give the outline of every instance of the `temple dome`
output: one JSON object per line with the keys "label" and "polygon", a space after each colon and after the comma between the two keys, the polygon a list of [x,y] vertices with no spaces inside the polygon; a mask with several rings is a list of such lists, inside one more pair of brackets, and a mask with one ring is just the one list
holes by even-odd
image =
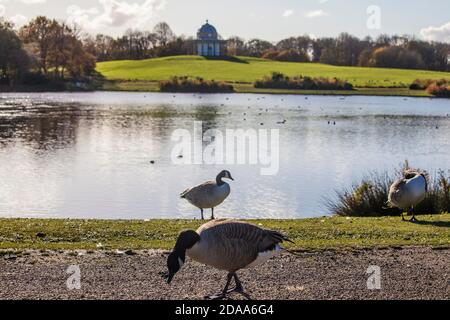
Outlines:
{"label": "temple dome", "polygon": [[208,23],[204,24],[200,29],[200,32],[209,33],[217,33],[216,28],[210,24]]}
{"label": "temple dome", "polygon": [[215,27],[208,23],[208,19],[205,24],[199,29],[197,34],[197,38],[201,40],[216,40],[218,39],[218,35],[217,31]]}
{"label": "temple dome", "polygon": [[226,41],[222,40],[215,27],[210,24],[206,19],[206,23],[202,25],[200,29],[198,29],[196,42],[194,40],[194,53],[200,56],[209,57],[218,57],[226,55]]}

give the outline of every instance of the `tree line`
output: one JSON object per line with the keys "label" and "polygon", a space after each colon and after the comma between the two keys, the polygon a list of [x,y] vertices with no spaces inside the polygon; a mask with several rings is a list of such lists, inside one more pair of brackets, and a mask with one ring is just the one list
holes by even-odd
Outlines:
{"label": "tree line", "polygon": [[[167,56],[194,54],[195,38],[176,35],[167,23],[163,22],[157,24],[151,31],[127,30],[122,36],[116,37],[100,34],[94,36],[83,33],[77,26],[70,26],[63,22],[39,16],[18,30],[9,22],[0,19],[0,84],[30,83],[42,81],[42,79],[73,80],[81,80],[89,78],[95,71],[96,61],[104,61],[128,59],[143,59]],[[390,68],[423,69],[441,71],[450,71],[449,61],[450,47],[448,43],[422,41],[411,36],[382,35],[375,39],[368,37],[360,39],[347,33],[343,33],[336,37],[314,38],[307,35],[287,38],[277,42],[272,42],[261,39],[246,40],[237,36],[226,39],[228,55],[249,56],[281,61],[322,63],[340,66],[383,67]]]}
{"label": "tree line", "polygon": [[[337,38],[328,37],[315,39],[307,35],[287,38],[275,43],[260,39],[254,39],[246,40],[237,36],[226,39],[228,55],[248,56],[282,61],[301,62],[317,62],[340,66],[382,67],[391,68],[422,69],[441,71],[449,71],[450,67],[448,59],[450,52],[450,44],[446,43],[421,41],[412,36],[382,35],[375,39],[368,37],[360,39],[347,33],[342,33]],[[176,36],[167,23],[158,23],[150,33],[136,30],[128,30],[123,36],[116,38],[100,34],[88,40],[98,61],[105,61],[123,59],[143,59],[175,55],[185,55],[194,54],[194,37]]]}
{"label": "tree line", "polygon": [[287,38],[275,43],[258,39],[254,39],[247,41],[238,37],[233,37],[227,40],[229,53],[236,55],[251,56],[284,61],[312,62],[343,66],[377,67],[388,68],[421,69],[440,71],[450,71],[450,67],[448,59],[450,52],[450,44],[446,43],[422,41],[411,36],[397,36],[381,35],[375,39],[368,37],[360,39],[347,33],[342,33],[338,37],[312,38],[307,35]]}

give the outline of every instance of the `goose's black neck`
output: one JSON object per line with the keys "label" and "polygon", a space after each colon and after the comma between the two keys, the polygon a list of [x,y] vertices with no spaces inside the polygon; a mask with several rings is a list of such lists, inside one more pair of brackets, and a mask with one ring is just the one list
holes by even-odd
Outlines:
{"label": "goose's black neck", "polygon": [[429,189],[428,185],[428,181],[426,176],[424,176],[426,175],[422,173],[421,175],[425,181],[425,191],[428,192],[428,187]]}
{"label": "goose's black neck", "polygon": [[216,178],[216,182],[218,186],[221,186],[225,184],[225,183],[222,179],[224,176],[221,174],[219,174]]}
{"label": "goose's black neck", "polygon": [[199,240],[200,242],[200,236],[194,231],[185,231],[180,234],[180,235],[177,240],[175,247],[173,251],[184,255],[186,251],[186,250],[192,248]]}

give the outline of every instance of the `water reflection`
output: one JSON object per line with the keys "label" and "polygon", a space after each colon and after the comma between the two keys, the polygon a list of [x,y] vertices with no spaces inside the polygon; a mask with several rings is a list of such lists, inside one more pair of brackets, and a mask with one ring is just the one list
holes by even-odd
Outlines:
{"label": "water reflection", "polygon": [[[84,94],[3,94],[0,98],[0,216],[14,216],[124,218],[197,217],[197,211],[178,197],[179,192],[188,187],[214,177],[221,169],[228,168],[235,178],[230,198],[216,211],[219,217],[276,217],[281,218],[310,217],[326,214],[322,198],[331,194],[335,188],[346,186],[366,175],[370,170],[391,170],[406,158],[413,164],[433,171],[439,168],[447,168],[450,158],[450,104],[445,100],[368,97],[317,97],[242,95],[181,95],[103,92]],[[279,174],[275,176],[260,176],[260,167],[247,165],[219,166],[198,165],[190,166],[175,166],[170,157],[173,145],[171,134],[176,129],[193,130],[193,121],[203,121],[203,132],[210,129],[224,130],[238,128],[279,128],[281,137]]]}

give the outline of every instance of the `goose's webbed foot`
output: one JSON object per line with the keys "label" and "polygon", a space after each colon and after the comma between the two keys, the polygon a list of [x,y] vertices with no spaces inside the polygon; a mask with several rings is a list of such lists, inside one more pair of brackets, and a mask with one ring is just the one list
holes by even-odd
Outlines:
{"label": "goose's webbed foot", "polygon": [[222,300],[226,298],[226,293],[222,293],[224,292],[217,294],[216,295],[206,296],[205,297],[206,300]]}
{"label": "goose's webbed foot", "polygon": [[[237,292],[243,294],[243,287],[241,283],[237,277],[236,273],[229,273],[227,276],[227,282],[222,292],[218,294],[210,296],[206,296],[205,299],[210,300],[222,300],[226,298],[228,294],[235,292]],[[231,281],[234,277],[236,285],[233,289],[228,289],[231,282]]]}
{"label": "goose's webbed foot", "polygon": [[234,288],[230,289],[229,288],[226,292],[226,294],[230,294],[235,292],[238,293],[243,293],[244,291],[242,286],[235,286]]}

